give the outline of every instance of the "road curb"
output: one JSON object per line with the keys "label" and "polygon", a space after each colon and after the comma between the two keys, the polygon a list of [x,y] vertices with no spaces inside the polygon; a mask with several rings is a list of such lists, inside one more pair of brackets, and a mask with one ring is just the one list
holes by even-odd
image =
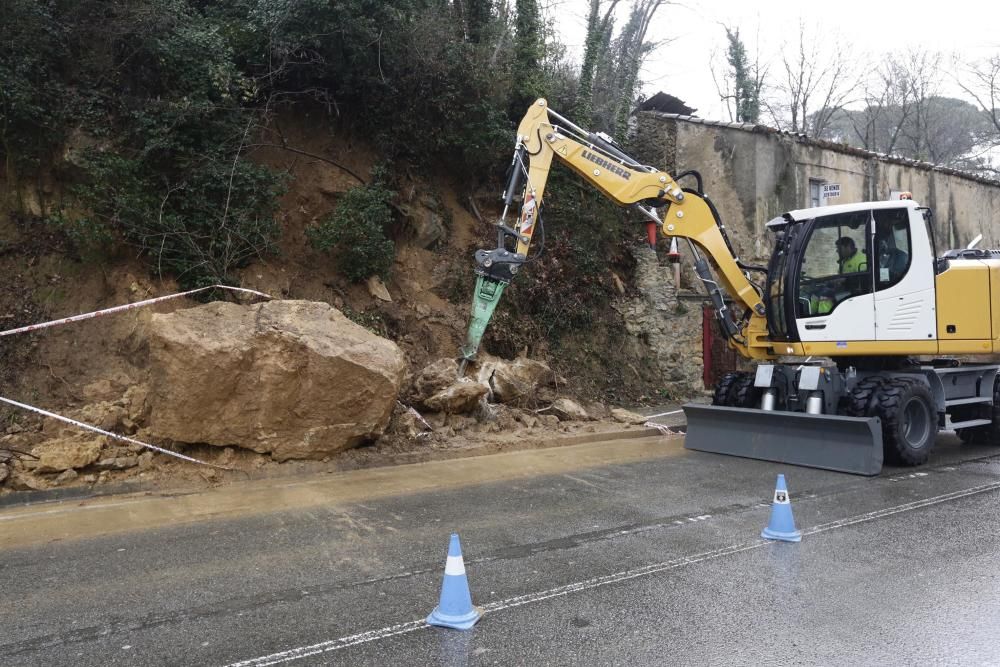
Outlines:
{"label": "road curb", "polygon": [[[559,436],[540,440],[526,439],[522,444],[497,447],[495,443],[484,443],[480,446],[459,450],[423,450],[396,456],[390,463],[366,465],[348,465],[329,470],[289,471],[278,474],[248,474],[247,481],[272,481],[284,478],[293,479],[306,475],[328,472],[346,472],[356,470],[383,468],[427,462],[461,459],[497,453],[561,447],[604,441],[610,442],[662,435],[657,429],[648,427]],[[11,507],[89,499],[115,495],[149,492],[168,493],[193,491],[192,487],[183,485],[171,486],[135,480],[97,486],[59,488],[34,491],[16,491],[0,496],[0,509]]]}

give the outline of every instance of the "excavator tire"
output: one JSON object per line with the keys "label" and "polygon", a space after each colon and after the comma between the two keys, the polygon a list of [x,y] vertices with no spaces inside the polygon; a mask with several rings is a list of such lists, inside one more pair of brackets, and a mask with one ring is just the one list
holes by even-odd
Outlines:
{"label": "excavator tire", "polygon": [[927,386],[914,379],[906,378],[893,378],[885,380],[874,394],[873,415],[881,419],[885,460],[898,465],[915,466],[926,462],[933,447],[938,430],[938,417],[933,398]]}
{"label": "excavator tire", "polygon": [[713,396],[712,405],[721,406],[732,406],[735,399],[735,391],[739,382],[744,378],[750,376],[749,372],[733,371],[725,374],[720,380],[716,386]]}
{"label": "excavator tire", "polygon": [[972,443],[981,444],[1000,445],[1000,377],[994,383],[993,403],[991,407],[992,423],[988,425],[969,428],[957,429],[956,433],[963,443]]}
{"label": "excavator tire", "polygon": [[761,403],[762,390],[755,386],[755,375],[747,373],[734,384],[730,406],[734,407],[749,408],[759,408]]}
{"label": "excavator tire", "polygon": [[874,376],[865,379],[858,383],[850,394],[846,396],[842,405],[841,412],[847,416],[858,417],[875,417],[874,410],[876,403],[876,395],[888,378]]}

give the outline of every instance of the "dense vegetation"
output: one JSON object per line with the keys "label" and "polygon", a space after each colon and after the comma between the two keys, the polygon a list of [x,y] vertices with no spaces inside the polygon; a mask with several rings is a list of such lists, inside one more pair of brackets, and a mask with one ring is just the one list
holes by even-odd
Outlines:
{"label": "dense vegetation", "polygon": [[[149,258],[153,270],[192,284],[232,280],[234,269],[275,250],[278,233],[273,214],[286,179],[252,160],[260,145],[288,146],[272,119],[282,109],[297,105],[324,108],[330,121],[370,139],[388,164],[436,165],[458,175],[470,192],[498,182],[514,126],[528,100],[544,93],[563,109],[578,106],[603,129],[614,131],[635,89],[636,55],[614,56],[610,16],[604,17],[584,86],[543,23],[535,0],[508,3],[489,0],[143,0],[125,3],[108,0],[6,0],[0,4],[0,150],[11,197],[21,191],[14,186],[53,176],[64,186],[63,206],[46,212],[81,249],[100,251],[125,242]],[[386,271],[386,224],[369,221],[363,257],[340,262],[352,279]],[[387,212],[386,191],[365,189],[342,199],[339,220],[356,219],[379,200]],[[333,217],[311,235],[319,247],[357,245],[360,240],[337,237]],[[613,94],[621,80],[631,82],[626,101]],[[660,3],[635,2],[645,17]]]}
{"label": "dense vegetation", "polygon": [[[352,282],[389,274],[393,259],[394,174],[414,166],[456,182],[469,193],[498,191],[516,123],[532,99],[543,95],[584,124],[622,137],[628,111],[633,107],[647,24],[662,0],[635,0],[629,21],[615,34],[613,3],[591,2],[591,31],[581,71],[564,57],[564,50],[543,20],[536,0],[213,0],[4,0],[0,5],[0,149],[10,201],[31,183],[55,178],[62,196],[33,224],[55,225],[87,261],[98,261],[121,245],[137,249],[156,274],[176,277],[185,287],[236,280],[235,270],[276,250],[280,229],[274,214],[288,178],[253,159],[261,146],[290,148],[277,120],[289,109],[324,110],[329,126],[370,141],[385,166],[376,173],[355,175],[362,184],[338,198],[333,211],[307,232],[313,247],[330,252],[339,271]],[[515,282],[497,317],[513,321],[496,331],[518,332],[513,339],[493,338],[492,347],[507,352],[587,327],[613,294],[610,268],[626,263],[622,215],[596,193],[555,170],[542,216],[549,238],[537,240],[530,280]],[[470,259],[463,255],[452,299],[468,302]],[[28,211],[23,202],[9,201],[11,210]]]}

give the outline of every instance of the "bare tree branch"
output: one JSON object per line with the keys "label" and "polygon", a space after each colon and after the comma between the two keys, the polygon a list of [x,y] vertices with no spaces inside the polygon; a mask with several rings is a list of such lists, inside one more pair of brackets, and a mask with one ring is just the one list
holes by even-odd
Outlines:
{"label": "bare tree branch", "polygon": [[276,148],[320,160],[336,167],[340,169],[354,178],[363,185],[367,184],[365,180],[348,168],[326,157],[312,153],[286,145],[267,143],[257,143],[248,146],[248,148]]}

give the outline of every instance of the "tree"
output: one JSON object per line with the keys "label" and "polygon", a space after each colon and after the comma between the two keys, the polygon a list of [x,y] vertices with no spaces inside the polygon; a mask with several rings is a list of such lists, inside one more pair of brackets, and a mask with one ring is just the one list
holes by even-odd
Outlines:
{"label": "tree", "polygon": [[863,84],[863,108],[860,113],[841,110],[835,113],[827,128],[827,138],[852,144],[870,150],[889,154],[894,152],[903,126],[907,123],[913,112],[912,88],[909,83],[911,77],[904,64],[891,54],[886,56],[871,76],[867,77]]}
{"label": "tree", "polygon": [[66,48],[67,32],[58,20],[54,3],[35,0],[11,0],[0,4],[0,144],[8,187],[14,188],[19,177],[35,171],[65,137],[67,120],[73,116],[80,97],[61,80],[60,74]]}
{"label": "tree", "polygon": [[602,15],[601,0],[590,0],[590,4],[584,53],[579,80],[577,98],[574,112],[581,122],[588,124],[592,121],[594,85],[595,74],[600,63],[607,51],[611,40],[613,13],[615,8],[620,0],[610,0]]}
{"label": "tree", "polygon": [[983,115],[975,106],[963,100],[933,95],[920,103],[926,110],[921,113],[921,122],[917,123],[917,113],[908,113],[900,105],[887,105],[851,110],[842,109],[833,115],[821,138],[845,143],[876,152],[893,154],[912,159],[925,160],[944,166],[968,168],[976,163],[969,156],[976,148],[985,126]]}
{"label": "tree", "polygon": [[863,85],[863,106],[859,109],[839,109],[833,112],[819,137],[846,143],[877,152],[894,154],[947,166],[966,168],[971,164],[969,156],[980,142],[986,126],[985,119],[975,106],[963,100],[941,96],[936,93],[941,70],[939,54],[913,49],[900,56],[887,55]]}
{"label": "tree", "polygon": [[543,78],[542,64],[545,54],[540,15],[536,0],[516,0],[516,28],[512,74],[512,117],[519,118],[529,104],[537,98],[543,95]]}
{"label": "tree", "polygon": [[646,38],[652,19],[659,8],[666,3],[666,0],[636,0],[628,22],[619,37],[621,78],[622,84],[615,112],[615,135],[619,141],[624,141],[627,130],[628,117],[634,107],[636,94],[639,87],[639,75],[643,61],[648,54],[655,48],[654,44],[647,42]]}
{"label": "tree", "polygon": [[643,61],[657,44],[646,40],[651,22],[656,12],[662,5],[667,4],[665,0],[634,0],[629,13],[629,18],[620,31],[607,45],[594,73],[590,103],[591,115],[588,121],[591,126],[614,135],[621,141],[625,138],[629,115],[634,107],[640,83],[639,79]]}
{"label": "tree", "polygon": [[1000,174],[1000,170],[990,157],[1000,145],[1000,54],[986,59],[965,64],[965,73],[959,80],[959,86],[978,104],[985,126],[978,143],[981,155],[978,159],[978,170],[995,176]]}
{"label": "tree", "polygon": [[745,45],[739,35],[739,30],[724,26],[727,42],[726,59],[730,69],[727,78],[727,94],[721,96],[730,109],[730,117],[737,122],[757,123],[760,115],[760,99],[765,73],[761,69],[758,61],[751,63],[748,58]]}
{"label": "tree", "polygon": [[901,125],[901,139],[909,144],[908,149],[916,159],[935,161],[942,156],[934,156],[931,146],[934,126],[939,125],[939,119],[935,118],[935,111],[932,107],[931,99],[937,97],[940,79],[940,54],[919,49],[907,51],[905,63],[905,79],[912,108],[908,123]]}
{"label": "tree", "polygon": [[466,0],[456,4],[461,7],[464,3],[463,12],[465,21],[466,33],[468,40],[473,43],[479,43],[484,42],[493,16],[493,2],[489,0]]}
{"label": "tree", "polygon": [[768,103],[768,110],[777,127],[813,137],[822,136],[833,115],[847,103],[853,91],[854,71],[847,55],[850,51],[849,46],[842,43],[828,44],[817,35],[811,34],[801,22],[797,42],[793,52],[786,51],[781,55],[785,79],[775,87],[779,95]]}

